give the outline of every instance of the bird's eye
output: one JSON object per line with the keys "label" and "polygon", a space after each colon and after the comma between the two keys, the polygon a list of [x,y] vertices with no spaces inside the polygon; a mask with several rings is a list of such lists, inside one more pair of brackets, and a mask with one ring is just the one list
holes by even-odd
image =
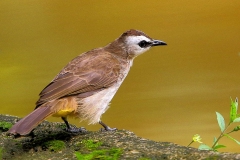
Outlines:
{"label": "bird's eye", "polygon": [[138,44],[141,48],[145,48],[149,46],[150,43],[144,40],[138,43]]}

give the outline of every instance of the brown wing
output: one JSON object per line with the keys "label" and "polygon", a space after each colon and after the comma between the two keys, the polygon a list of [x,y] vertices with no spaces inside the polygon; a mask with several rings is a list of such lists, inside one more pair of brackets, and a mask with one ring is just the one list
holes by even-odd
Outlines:
{"label": "brown wing", "polygon": [[93,50],[83,54],[77,57],[70,62],[54,79],[49,85],[44,88],[40,94],[40,99],[36,102],[37,107],[48,101],[61,98],[67,96],[75,95],[77,94],[83,97],[91,95],[96,92],[110,86],[117,81],[120,71],[120,62],[109,53],[100,49],[98,50]]}

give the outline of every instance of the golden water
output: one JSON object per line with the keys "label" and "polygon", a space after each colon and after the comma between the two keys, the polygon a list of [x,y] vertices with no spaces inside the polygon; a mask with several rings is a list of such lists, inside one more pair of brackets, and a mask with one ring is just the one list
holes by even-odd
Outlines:
{"label": "golden water", "polygon": [[[191,141],[191,137],[196,133],[200,134],[206,144],[211,145],[213,137],[220,133],[216,119],[215,111],[220,112],[228,122],[230,103],[230,96],[240,98],[240,0],[189,1],[185,0],[173,1],[159,0],[147,1],[110,1],[81,2],[77,1],[16,0],[14,1],[0,1],[0,96],[1,104],[0,113],[14,115],[22,117],[26,115],[34,109],[34,104],[38,98],[38,94],[71,59],[81,53],[97,47],[104,46],[116,38],[123,32],[132,28],[142,30],[153,38],[165,41],[169,45],[154,48],[136,59],[130,73],[112,101],[110,109],[103,115],[102,120],[112,127],[131,130],[139,136],[159,141],[169,141],[183,145],[187,145]],[[240,146],[225,137],[220,143],[228,146],[220,151],[240,152]],[[89,126],[84,123],[78,123],[79,119],[69,121],[79,126],[84,126],[89,130],[98,130],[100,125]],[[231,135],[240,141],[240,131]],[[50,118],[51,121],[61,121],[56,118]],[[199,144],[193,144],[195,148]]]}

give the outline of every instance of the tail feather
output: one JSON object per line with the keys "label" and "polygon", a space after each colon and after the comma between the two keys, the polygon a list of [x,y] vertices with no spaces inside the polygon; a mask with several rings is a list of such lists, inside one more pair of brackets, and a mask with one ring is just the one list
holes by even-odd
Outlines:
{"label": "tail feather", "polygon": [[26,135],[30,133],[34,128],[46,118],[51,115],[55,113],[54,112],[50,107],[44,106],[46,107],[39,107],[32,112],[28,115],[16,123],[8,132],[8,133],[15,134]]}

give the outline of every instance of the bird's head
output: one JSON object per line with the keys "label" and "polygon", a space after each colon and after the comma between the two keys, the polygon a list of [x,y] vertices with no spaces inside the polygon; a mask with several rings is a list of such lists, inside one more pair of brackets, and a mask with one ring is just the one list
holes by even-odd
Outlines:
{"label": "bird's head", "polygon": [[122,47],[124,47],[124,50],[128,53],[130,57],[134,58],[139,55],[145,52],[150,49],[150,48],[154,46],[167,45],[166,43],[160,40],[155,40],[151,38],[141,31],[136,30],[132,29],[130,30],[125,32],[120,36],[119,41],[120,39],[123,43],[122,42]]}

